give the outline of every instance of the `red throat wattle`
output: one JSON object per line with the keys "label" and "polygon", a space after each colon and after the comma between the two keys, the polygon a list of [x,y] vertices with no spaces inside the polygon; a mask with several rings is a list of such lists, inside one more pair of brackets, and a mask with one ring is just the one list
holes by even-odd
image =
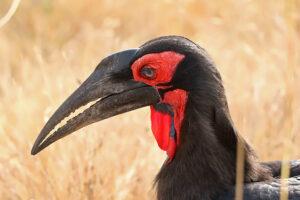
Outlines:
{"label": "red throat wattle", "polygon": [[[157,110],[151,105],[151,126],[153,134],[159,146],[162,150],[166,151],[169,158],[167,165],[172,161],[175,155],[176,149],[179,144],[180,136],[180,130],[181,126],[184,116],[185,108],[187,100],[187,92],[183,90],[179,89],[175,89],[164,93],[164,97],[160,99],[162,103],[168,103],[171,107],[174,113],[174,117],[167,113],[164,113]],[[156,86],[157,90],[166,88],[166,86],[160,86],[157,84],[163,84],[168,83],[171,81],[177,67],[179,63],[183,60],[185,56],[179,53],[172,51],[167,51],[160,53],[153,53],[147,54],[142,57],[138,59],[133,63],[131,67],[135,81],[141,81],[152,86]],[[155,78],[152,79],[141,76],[141,71],[144,67],[151,68],[155,70],[156,74]],[[169,88],[173,86],[168,86]]]}
{"label": "red throat wattle", "polygon": [[[175,89],[177,90],[170,91],[166,93],[162,102],[169,103],[174,113],[174,117],[167,113],[163,113],[159,111],[155,110],[153,106],[150,106],[151,110],[151,126],[153,134],[157,142],[159,147],[163,150],[167,152],[169,159],[167,164],[169,164],[173,159],[175,155],[176,149],[179,144],[181,134],[181,130],[180,130],[184,116],[185,108],[187,100],[187,94],[185,90]],[[173,120],[175,130],[173,130],[171,125]],[[175,135],[171,134],[172,131],[176,131]]]}

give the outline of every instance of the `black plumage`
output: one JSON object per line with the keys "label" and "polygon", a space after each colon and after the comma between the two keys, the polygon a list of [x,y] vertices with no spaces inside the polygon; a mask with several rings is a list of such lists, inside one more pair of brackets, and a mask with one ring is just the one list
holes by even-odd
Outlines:
{"label": "black plumage", "polygon": [[[280,177],[281,165],[281,161],[274,161],[272,162],[264,163],[260,163],[269,167],[275,179],[270,181],[257,182],[247,183],[243,186],[243,200],[280,200],[280,190],[281,184],[283,180]],[[291,160],[290,163],[290,179],[284,179],[288,184],[288,200],[299,200],[300,198],[300,169],[300,160]],[[230,188],[223,193],[215,197],[214,200],[231,200],[235,199],[235,186],[231,186]]]}
{"label": "black plumage", "polygon": [[[181,129],[182,131],[181,142],[176,152],[175,159],[168,165],[164,164],[156,178],[158,197],[159,200],[164,200],[168,199],[172,200],[193,199],[210,199],[221,193],[226,193],[226,189],[230,188],[228,195],[223,195],[228,199],[234,199],[234,189],[236,174],[237,142],[241,143],[245,152],[245,169],[244,180],[246,184],[244,188],[244,199],[259,199],[257,195],[265,194],[262,199],[271,199],[275,196],[279,199],[279,193],[273,192],[278,190],[278,180],[274,179],[271,173],[275,173],[272,167],[275,163],[263,164],[255,161],[256,155],[249,145],[238,133],[234,126],[229,113],[227,102],[221,77],[211,58],[205,50],[196,44],[186,38],[174,36],[168,36],[152,40],[143,45],[136,55],[135,59],[143,55],[150,53],[156,53],[170,50],[181,53],[186,57],[179,65],[170,84],[174,87],[170,89],[179,88],[189,92],[189,96],[186,108],[185,117]],[[299,178],[294,178],[289,180],[296,186],[291,188],[290,194],[291,198],[300,192],[300,185]],[[281,170],[277,168],[276,175]],[[300,172],[296,171],[296,175],[300,175]],[[272,184],[276,184],[271,191]],[[219,199],[223,199],[222,195]]]}

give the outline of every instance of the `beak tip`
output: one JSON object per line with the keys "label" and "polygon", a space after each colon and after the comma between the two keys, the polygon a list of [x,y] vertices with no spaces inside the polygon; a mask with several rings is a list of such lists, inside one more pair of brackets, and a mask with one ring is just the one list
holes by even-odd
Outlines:
{"label": "beak tip", "polygon": [[35,155],[40,152],[40,149],[38,145],[34,144],[31,150],[31,155]]}
{"label": "beak tip", "polygon": [[31,155],[36,155],[37,153],[36,149],[32,148],[31,153]]}

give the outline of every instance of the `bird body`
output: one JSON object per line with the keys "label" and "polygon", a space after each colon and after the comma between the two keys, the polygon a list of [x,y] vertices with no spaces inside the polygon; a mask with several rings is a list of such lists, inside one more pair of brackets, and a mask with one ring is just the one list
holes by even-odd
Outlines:
{"label": "bird body", "polygon": [[[149,105],[151,109],[151,128],[159,147],[167,153],[167,158],[156,178],[157,200],[188,200],[234,199],[236,175],[237,147],[239,145],[244,153],[244,183],[244,200],[265,199],[279,199],[280,184],[279,173],[281,169],[280,162],[261,163],[256,161],[256,154],[247,142],[240,136],[231,119],[221,77],[213,61],[205,50],[193,42],[185,38],[177,36],[167,36],[154,39],[146,43],[139,48],[121,52],[112,55],[102,60],[90,76],[60,107],[53,115],[42,130],[36,141],[32,150],[32,155],[37,153],[55,141],[87,125],[115,115]],[[289,199],[300,199],[300,160],[291,161],[291,177],[289,181]],[[73,118],[47,138],[50,131],[67,116],[76,109],[96,99],[100,100],[82,113]]]}

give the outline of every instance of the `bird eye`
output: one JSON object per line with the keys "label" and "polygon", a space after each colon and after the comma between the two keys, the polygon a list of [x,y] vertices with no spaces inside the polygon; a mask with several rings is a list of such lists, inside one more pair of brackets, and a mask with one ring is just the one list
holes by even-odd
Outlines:
{"label": "bird eye", "polygon": [[156,70],[152,68],[148,67],[145,67],[141,69],[140,72],[140,73],[143,78],[150,79],[154,79],[156,76]]}

